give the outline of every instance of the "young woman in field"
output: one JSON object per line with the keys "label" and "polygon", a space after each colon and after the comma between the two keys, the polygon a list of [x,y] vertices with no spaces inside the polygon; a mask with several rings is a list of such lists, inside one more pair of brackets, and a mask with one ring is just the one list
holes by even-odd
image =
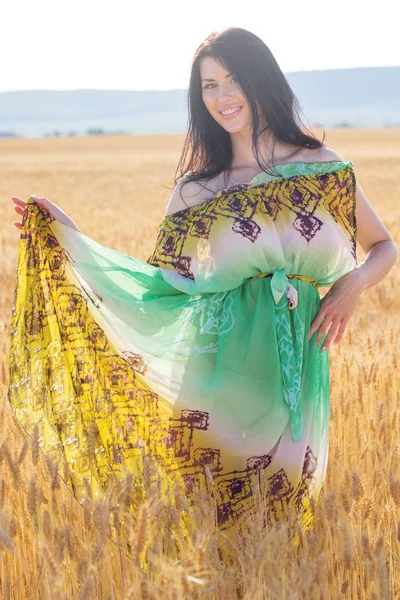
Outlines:
{"label": "young woman in field", "polygon": [[[241,28],[232,28],[211,34],[197,50],[193,60],[189,90],[189,126],[179,165],[180,173],[160,227],[154,250],[146,263],[107,248],[84,235],[62,210],[44,198],[31,196],[27,203],[14,197],[15,209],[24,221],[14,223],[21,231],[18,278],[13,307],[9,399],[29,432],[37,420],[46,450],[72,465],[70,483],[79,499],[85,475],[104,487],[111,476],[129,469],[141,483],[144,460],[151,455],[166,486],[180,484],[190,498],[200,488],[212,499],[217,524],[228,530],[253,509],[255,485],[262,491],[267,526],[280,519],[290,506],[304,528],[309,526],[327,469],[330,405],[329,345],[339,343],[362,292],[383,279],[399,255],[390,235],[356,182],[353,164],[298,126],[297,101],[270,50],[257,36]],[[357,265],[356,239],[367,254],[365,261]],[[318,287],[331,287],[322,299]]]}

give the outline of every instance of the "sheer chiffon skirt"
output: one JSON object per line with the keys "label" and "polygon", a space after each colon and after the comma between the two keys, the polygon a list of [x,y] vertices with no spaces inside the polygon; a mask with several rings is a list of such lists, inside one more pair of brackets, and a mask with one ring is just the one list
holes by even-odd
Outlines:
{"label": "sheer chiffon skirt", "polygon": [[[146,499],[150,483],[157,486],[163,499],[175,503],[179,516],[175,527],[183,531],[195,523],[194,502],[202,494],[209,499],[217,527],[234,534],[242,516],[260,510],[266,527],[280,521],[292,508],[303,531],[309,528],[327,470],[330,405],[329,355],[316,347],[315,336],[308,342],[309,326],[320,305],[319,291],[303,280],[291,280],[299,295],[296,317],[301,325],[301,362],[298,406],[294,416],[284,397],[282,362],[276,332],[277,307],[273,301],[269,278],[248,280],[235,289],[211,294],[185,294],[163,278],[162,269],[102,246],[82,233],[58,223],[29,198],[21,232],[17,280],[12,307],[9,399],[17,418],[29,435],[37,422],[44,452],[51,456],[61,470],[65,461],[70,468],[66,483],[80,503],[85,493],[84,477],[88,479],[97,495],[114,480],[131,473],[137,491],[137,506]],[[296,443],[293,438],[293,419],[301,423],[301,439]]]}

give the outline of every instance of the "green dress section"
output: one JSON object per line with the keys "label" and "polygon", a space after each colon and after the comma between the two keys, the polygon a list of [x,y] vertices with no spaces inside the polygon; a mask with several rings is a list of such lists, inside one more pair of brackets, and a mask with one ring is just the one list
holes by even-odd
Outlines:
{"label": "green dress section", "polygon": [[134,473],[138,486],[143,480],[143,462],[149,457],[156,461],[166,488],[180,483],[190,499],[200,486],[214,498],[219,526],[226,530],[254,506],[253,485],[263,481],[268,524],[281,517],[289,506],[294,506],[304,527],[311,523],[310,497],[317,499],[325,477],[328,457],[330,401],[329,351],[324,353],[307,334],[320,306],[319,286],[330,286],[356,266],[355,175],[351,161],[330,161],[321,163],[292,163],[278,166],[274,176],[261,172],[248,183],[220,189],[211,199],[163,218],[151,256],[146,262],[105,247],[78,231],[62,224],[43,212],[33,199],[29,199],[21,233],[17,284],[14,296],[11,333],[9,398],[18,418],[29,432],[37,421],[46,446],[58,460],[67,460],[71,467],[71,486],[78,499],[83,490],[82,477],[89,476],[101,486],[128,469]]}

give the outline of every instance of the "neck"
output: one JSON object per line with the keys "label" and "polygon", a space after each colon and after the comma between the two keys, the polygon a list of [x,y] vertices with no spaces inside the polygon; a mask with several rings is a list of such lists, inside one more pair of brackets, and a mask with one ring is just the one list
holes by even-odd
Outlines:
{"label": "neck", "polygon": [[[244,129],[239,132],[231,134],[232,151],[233,155],[232,165],[232,169],[237,171],[255,169],[260,169],[252,148],[251,127],[248,129]],[[281,142],[272,136],[268,131],[264,131],[259,138],[259,160],[263,166],[268,166],[272,164],[272,153],[274,150],[274,158],[277,163],[290,159],[292,155],[299,151],[299,148],[289,144]]]}

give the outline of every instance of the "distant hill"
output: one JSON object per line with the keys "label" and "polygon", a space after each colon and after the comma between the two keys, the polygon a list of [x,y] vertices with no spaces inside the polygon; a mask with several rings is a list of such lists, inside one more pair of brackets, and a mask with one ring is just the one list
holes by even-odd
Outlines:
{"label": "distant hill", "polygon": [[[186,129],[187,115],[187,90],[154,91],[81,90],[63,91],[45,91],[37,90],[0,92],[0,138],[14,134],[26,137],[39,137],[56,133],[63,135],[73,134],[82,135],[91,132],[142,134],[183,133]],[[293,72],[285,74],[301,105],[303,121],[308,125],[325,127],[346,126],[369,127],[400,126],[400,66]]]}

